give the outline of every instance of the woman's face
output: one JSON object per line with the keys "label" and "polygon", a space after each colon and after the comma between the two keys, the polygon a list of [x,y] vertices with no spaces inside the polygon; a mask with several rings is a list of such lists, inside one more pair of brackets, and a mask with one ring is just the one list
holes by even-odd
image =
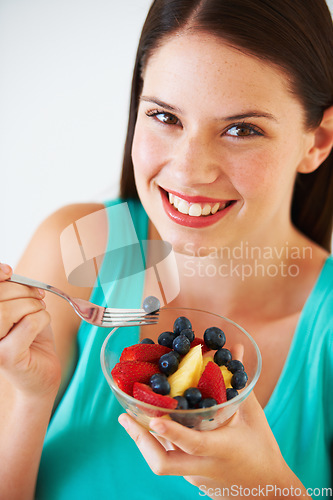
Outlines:
{"label": "woman's face", "polygon": [[136,184],[142,204],[163,240],[170,241],[176,251],[182,252],[203,246],[216,248],[237,246],[241,241],[256,245],[275,244],[290,235],[291,227],[289,212],[295,175],[313,138],[304,127],[304,111],[299,101],[288,91],[288,78],[275,67],[227,46],[219,38],[204,34],[187,34],[174,37],[164,43],[150,58],[144,73],[144,84],[139,106],[132,151]]}

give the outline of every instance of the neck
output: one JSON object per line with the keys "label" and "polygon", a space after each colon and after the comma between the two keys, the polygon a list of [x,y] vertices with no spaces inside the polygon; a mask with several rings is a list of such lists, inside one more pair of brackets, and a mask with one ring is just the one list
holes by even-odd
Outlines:
{"label": "neck", "polygon": [[[245,240],[231,246],[219,248],[187,244],[187,253],[175,253],[180,281],[180,294],[168,305],[205,309],[231,317],[248,316],[248,317],[271,318],[283,311],[286,315],[293,314],[301,309],[318,275],[327,254],[316,246],[291,226],[284,231],[269,232],[270,239],[250,241]],[[149,235],[149,239],[160,239],[156,229],[152,226]]]}
{"label": "neck", "polygon": [[[191,302],[191,306],[201,308],[210,306],[216,309],[221,307],[231,315],[248,314],[254,315],[254,310],[261,314],[274,315],[275,309],[293,312],[299,305],[290,300],[290,294],[299,287],[307,270],[307,262],[311,261],[313,254],[313,246],[304,238],[297,234],[289,234],[289,238],[282,241],[276,241],[270,244],[253,245],[246,241],[241,242],[232,248],[213,249],[202,256],[200,253],[176,254],[179,273],[182,301]],[[300,307],[303,303],[303,298],[300,298]],[[286,291],[281,295],[281,290]]]}

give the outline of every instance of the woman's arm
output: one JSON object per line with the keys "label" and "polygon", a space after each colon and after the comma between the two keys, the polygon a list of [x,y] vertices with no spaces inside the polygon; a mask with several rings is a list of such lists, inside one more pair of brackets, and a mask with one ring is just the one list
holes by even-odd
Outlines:
{"label": "woman's arm", "polygon": [[[10,274],[0,271],[0,395],[1,399],[0,420],[0,497],[9,500],[27,500],[33,498],[40,459],[45,435],[59,387],[61,393],[68,383],[75,366],[76,333],[79,326],[80,320],[65,300],[45,292],[41,297],[37,289],[12,283],[6,281]],[[92,289],[72,286],[68,282],[65,274],[60,245],[60,235],[67,226],[88,214],[103,207],[95,205],[75,205],[62,209],[50,217],[38,228],[20,262],[15,272],[56,286],[69,294],[88,299]]]}
{"label": "woman's arm", "polygon": [[0,391],[1,399],[0,422],[0,455],[1,459],[0,478],[0,497],[9,500],[17,500],[33,498],[36,477],[44,436],[60,381],[60,364],[54,348],[54,342],[49,324],[50,320],[41,296],[37,289],[12,284],[5,281],[10,275],[0,271]]}
{"label": "woman's arm", "polygon": [[0,498],[8,500],[32,500],[34,496],[35,486],[44,439],[53,406],[56,390],[43,397],[25,397],[21,394],[14,394],[11,390],[7,391],[6,399],[4,401],[4,384],[3,379],[0,383],[1,389],[1,399],[0,454],[2,464],[0,474]]}

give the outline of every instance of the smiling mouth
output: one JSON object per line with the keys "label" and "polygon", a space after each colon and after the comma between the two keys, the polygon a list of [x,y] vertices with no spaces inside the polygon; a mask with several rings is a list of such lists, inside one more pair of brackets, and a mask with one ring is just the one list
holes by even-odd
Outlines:
{"label": "smiling mouth", "polygon": [[184,199],[170,192],[165,191],[168,198],[169,202],[179,213],[193,217],[208,217],[217,213],[218,212],[223,210],[232,204],[234,200],[223,201],[219,202],[191,202]]}

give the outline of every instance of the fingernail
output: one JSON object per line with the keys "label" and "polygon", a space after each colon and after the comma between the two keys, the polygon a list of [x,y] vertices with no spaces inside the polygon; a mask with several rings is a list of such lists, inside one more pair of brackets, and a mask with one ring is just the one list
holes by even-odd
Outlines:
{"label": "fingernail", "polygon": [[118,419],[118,421],[122,427],[126,430],[128,429],[128,422],[126,417],[122,415],[120,415]]}
{"label": "fingernail", "polygon": [[45,291],[42,289],[38,289],[38,292],[41,298],[42,296],[42,299],[45,295]]}
{"label": "fingernail", "polygon": [[150,424],[150,427],[151,429],[159,434],[163,434],[166,430],[166,429],[165,425],[161,422],[156,422],[152,421]]}
{"label": "fingernail", "polygon": [[5,274],[9,274],[11,271],[10,265],[9,267],[7,264],[2,264],[1,262],[0,267],[0,268]]}

